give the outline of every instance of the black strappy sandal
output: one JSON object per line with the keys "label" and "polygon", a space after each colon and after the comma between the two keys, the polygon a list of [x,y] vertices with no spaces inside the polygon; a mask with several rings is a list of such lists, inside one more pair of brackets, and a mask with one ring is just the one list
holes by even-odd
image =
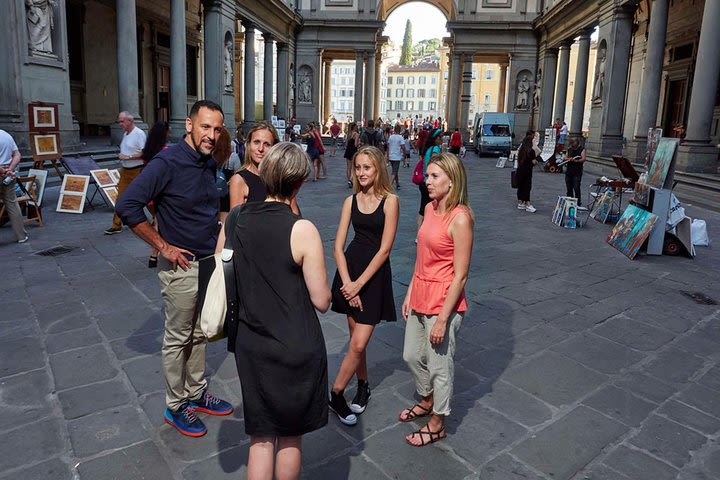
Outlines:
{"label": "black strappy sandal", "polygon": [[[409,422],[417,418],[426,416],[430,415],[432,411],[432,407],[426,408],[419,404],[415,404],[414,406],[404,409],[399,416],[399,420],[402,422]],[[415,408],[422,410],[422,413],[416,413]],[[403,418],[403,413],[404,415],[405,418]]]}
{"label": "black strappy sandal", "polygon": [[[417,447],[422,447],[436,442],[445,438],[446,438],[447,434],[443,435],[445,428],[444,426],[438,430],[434,432],[429,430],[429,425],[426,425],[419,430],[412,433],[412,436],[419,435],[421,443],[418,445],[412,443],[406,438],[407,443],[412,446]],[[427,442],[423,436],[424,435],[430,436]],[[423,429],[427,429],[424,432]]]}

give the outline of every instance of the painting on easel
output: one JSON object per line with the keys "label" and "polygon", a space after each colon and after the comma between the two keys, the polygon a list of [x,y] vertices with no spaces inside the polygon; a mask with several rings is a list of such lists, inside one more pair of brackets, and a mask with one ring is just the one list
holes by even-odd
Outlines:
{"label": "painting on easel", "polygon": [[658,189],[662,189],[669,172],[679,139],[673,138],[661,138],[656,148],[648,173],[647,184]]}

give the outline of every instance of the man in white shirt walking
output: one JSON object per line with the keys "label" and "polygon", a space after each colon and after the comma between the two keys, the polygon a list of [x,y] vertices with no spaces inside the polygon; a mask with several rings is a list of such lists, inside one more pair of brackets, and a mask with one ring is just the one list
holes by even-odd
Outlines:
{"label": "man in white shirt walking", "polygon": [[0,130],[0,197],[4,202],[12,227],[17,239],[18,243],[23,243],[27,241],[28,237],[24,227],[24,223],[21,211],[17,201],[17,197],[15,189],[16,184],[15,177],[15,169],[21,160],[21,156],[17,146],[13,138],[5,130]]}
{"label": "man in white shirt walking", "polygon": [[[118,157],[121,162],[120,177],[117,188],[118,190],[118,197],[120,197],[129,184],[140,174],[144,166],[143,155],[142,151],[145,145],[146,139],[146,134],[139,128],[135,125],[133,116],[127,110],[119,113],[118,118],[118,122],[124,130],[123,138],[120,145],[120,153]],[[122,223],[118,215],[114,214],[112,227],[104,231],[105,235],[110,235],[122,232]]]}
{"label": "man in white shirt walking", "polygon": [[387,158],[391,165],[392,171],[391,186],[394,182],[396,185],[396,189],[400,190],[399,178],[398,174],[400,162],[405,158],[406,152],[405,143],[403,138],[400,134],[402,127],[401,123],[397,123],[394,128],[394,133],[389,137],[388,141]]}

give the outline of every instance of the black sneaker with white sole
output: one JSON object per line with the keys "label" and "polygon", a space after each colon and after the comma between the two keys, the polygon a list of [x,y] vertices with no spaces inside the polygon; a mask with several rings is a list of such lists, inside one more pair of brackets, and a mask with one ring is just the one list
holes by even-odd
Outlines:
{"label": "black sneaker with white sole", "polygon": [[337,415],[340,422],[351,427],[357,423],[357,417],[349,408],[345,399],[342,391],[336,394],[331,389],[329,400],[329,408]]}
{"label": "black sneaker with white sole", "polygon": [[368,382],[362,380],[358,380],[357,392],[354,397],[350,406],[351,411],[356,414],[360,414],[364,412],[367,406],[371,394]]}

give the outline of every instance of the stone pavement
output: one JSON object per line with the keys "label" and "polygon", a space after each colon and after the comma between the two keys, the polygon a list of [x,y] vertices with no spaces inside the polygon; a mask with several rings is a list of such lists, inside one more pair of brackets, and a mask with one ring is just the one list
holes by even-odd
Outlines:
{"label": "stone pavement", "polygon": [[[411,378],[402,360],[403,321],[378,327],[367,351],[373,399],[357,426],[349,429],[332,417],[327,427],[304,438],[304,479],[580,479],[645,480],[720,478],[720,306],[699,304],[682,292],[699,292],[720,301],[720,252],[699,247],[697,258],[640,256],[632,262],[603,242],[611,227],[592,222],[583,230],[565,230],[549,223],[555,199],[564,189],[564,177],[536,172],[533,197],[538,213],[518,212],[509,183],[510,169],[494,169],[495,159],[467,155],[471,197],[476,216],[476,236],[467,293],[472,306],[460,331],[453,411],[447,422],[447,440],[421,450],[406,445],[402,436],[416,427],[397,422],[397,412],[415,401]],[[200,439],[185,438],[163,423],[163,380],[159,353],[164,320],[155,272],[145,267],[149,248],[127,231],[109,238],[101,233],[111,222],[110,209],[102,206],[78,216],[53,212],[58,190],[47,192],[45,227],[29,226],[30,242],[14,245],[9,227],[0,229],[2,260],[0,332],[0,479],[159,479],[244,478],[249,438],[244,434],[241,391],[233,359],[224,352],[224,342],[209,345],[207,363],[212,390],[238,407],[230,418],[207,418],[208,434]],[[333,274],[332,245],[345,188],[341,158],[329,158],[331,179],[304,185],[299,200],[303,213],[317,225],[325,242],[328,273]],[[392,256],[396,301],[399,309],[414,264],[414,226],[419,194],[408,180],[401,191],[401,223]],[[321,316],[333,379],[348,344],[346,320],[330,312]],[[720,240],[720,215],[688,207],[688,214],[708,220],[711,240]],[[33,252],[61,244],[75,249],[57,257],[37,256]]]}

